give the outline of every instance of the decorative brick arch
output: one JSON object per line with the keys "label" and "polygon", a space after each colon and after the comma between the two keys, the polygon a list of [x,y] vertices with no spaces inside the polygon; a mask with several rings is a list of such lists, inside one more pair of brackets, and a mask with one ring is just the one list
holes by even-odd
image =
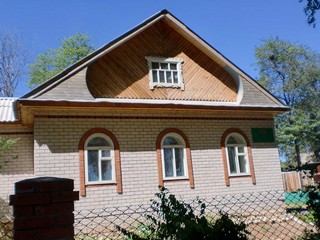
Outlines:
{"label": "decorative brick arch", "polygon": [[[190,186],[191,190],[195,188],[194,181],[193,170],[191,154],[189,141],[185,134],[180,130],[176,128],[167,128],[160,132],[160,133],[157,138],[156,144],[157,154],[158,174],[159,185],[162,186],[164,185],[164,181],[163,176],[162,162],[161,147],[161,143],[164,136],[169,133],[173,133],[177,134],[182,137],[185,143],[186,153],[187,162],[188,174]],[[169,180],[172,181],[176,181],[174,180]],[[176,180],[179,181],[181,180]]]}
{"label": "decorative brick arch", "polygon": [[[116,183],[117,187],[117,191],[120,195],[123,192],[122,183],[121,165],[119,144],[114,134],[111,132],[103,128],[93,128],[85,133],[81,138],[79,144],[79,158],[80,164],[79,162],[80,170],[80,195],[82,196],[86,196],[85,174],[85,143],[88,138],[92,135],[97,133],[101,133],[106,135],[107,136],[112,140],[114,148],[115,166]],[[95,185],[91,185],[94,186],[98,186],[99,184]]]}
{"label": "decorative brick arch", "polygon": [[225,182],[226,186],[230,186],[230,178],[228,168],[226,150],[226,139],[230,134],[235,133],[241,135],[244,139],[246,143],[247,149],[248,159],[249,163],[250,175],[244,176],[234,176],[235,178],[240,177],[251,177],[252,181],[252,184],[256,185],[256,181],[254,169],[252,154],[250,141],[249,140],[245,133],[241,130],[237,128],[228,128],[223,134],[221,138],[221,145],[223,164],[224,168]]}

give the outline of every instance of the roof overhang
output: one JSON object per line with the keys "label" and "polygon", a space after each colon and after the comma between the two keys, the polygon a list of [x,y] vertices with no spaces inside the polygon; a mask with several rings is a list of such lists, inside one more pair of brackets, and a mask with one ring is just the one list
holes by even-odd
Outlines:
{"label": "roof overhang", "polygon": [[19,99],[18,103],[20,111],[21,121],[23,125],[33,125],[34,111],[52,111],[67,110],[71,112],[74,111],[90,111],[105,112],[109,110],[136,110],[159,111],[163,112],[175,110],[176,111],[186,111],[225,112],[253,112],[268,113],[273,115],[281,113],[290,109],[287,107],[259,106],[249,105],[242,105],[240,106],[233,103],[202,102],[196,101],[172,101],[154,100],[150,101],[135,100],[113,99],[102,99],[90,101],[85,101],[47,100],[41,100]]}

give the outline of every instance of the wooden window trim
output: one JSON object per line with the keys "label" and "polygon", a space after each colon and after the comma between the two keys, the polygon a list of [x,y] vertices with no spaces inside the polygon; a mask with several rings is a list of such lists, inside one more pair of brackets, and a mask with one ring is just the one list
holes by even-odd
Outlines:
{"label": "wooden window trim", "polygon": [[117,185],[117,183],[96,183],[98,184],[90,185],[86,185],[86,188],[93,188],[99,186],[104,186]]}
{"label": "wooden window trim", "polygon": [[[92,187],[97,186],[95,187],[106,185],[116,185],[117,191],[120,195],[123,191],[122,180],[121,168],[121,164],[120,153],[119,144],[114,134],[111,132],[103,128],[94,128],[92,129],[87,131],[81,138],[79,144],[79,155],[80,177],[80,195],[83,197],[87,196],[86,195],[86,188],[88,187]],[[115,169],[115,183],[107,184],[94,184],[86,185],[85,182],[85,142],[91,135],[101,133],[106,135],[107,136],[112,140],[114,147]]]}
{"label": "wooden window trim", "polygon": [[[249,140],[245,133],[241,130],[237,128],[231,128],[226,130],[223,134],[221,138],[221,147],[223,164],[224,168],[225,182],[226,186],[230,186],[230,178],[236,178],[251,177],[252,181],[252,184],[255,185],[256,181],[254,167],[252,155],[251,145]],[[249,166],[249,171],[250,171],[249,175],[240,176],[230,176],[229,174],[226,151],[226,139],[231,133],[236,133],[241,135],[244,139],[246,143],[247,151]]]}
{"label": "wooden window trim", "polygon": [[[159,184],[160,186],[164,186],[164,182],[185,181],[189,181],[190,186],[191,190],[195,188],[193,172],[192,159],[191,157],[190,144],[187,137],[186,136],[182,131],[176,128],[169,128],[165,129],[161,132],[160,133],[157,138],[156,144],[157,154],[156,152],[157,157],[158,173],[158,178]],[[163,177],[162,159],[161,148],[161,143],[164,136],[169,133],[173,133],[177,134],[181,136],[185,143],[186,155],[187,160],[188,178],[186,179],[172,179],[164,180]]]}
{"label": "wooden window trim", "polygon": [[[152,91],[155,87],[174,88],[180,88],[181,90],[185,90],[183,75],[182,65],[183,63],[183,59],[177,58],[155,57],[157,56],[147,56],[145,57],[148,62],[149,74],[149,86]],[[165,63],[172,63],[177,64],[177,69],[176,69],[178,76],[178,83],[174,83],[172,78],[172,83],[162,82],[154,82],[153,80],[153,76],[152,71],[154,70],[158,72],[158,69],[153,69],[152,64],[153,63],[160,63],[158,64]],[[167,71],[170,72],[170,70]]]}

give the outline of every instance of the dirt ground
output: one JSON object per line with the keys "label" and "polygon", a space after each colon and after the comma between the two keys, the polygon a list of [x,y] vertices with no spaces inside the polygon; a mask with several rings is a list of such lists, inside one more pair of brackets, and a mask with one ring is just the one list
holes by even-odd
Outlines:
{"label": "dirt ground", "polygon": [[304,230],[306,229],[310,230],[314,227],[310,224],[306,223],[291,215],[287,215],[286,218],[268,221],[262,221],[254,223],[248,224],[247,230],[251,233],[249,239],[256,240],[295,240],[304,235]]}

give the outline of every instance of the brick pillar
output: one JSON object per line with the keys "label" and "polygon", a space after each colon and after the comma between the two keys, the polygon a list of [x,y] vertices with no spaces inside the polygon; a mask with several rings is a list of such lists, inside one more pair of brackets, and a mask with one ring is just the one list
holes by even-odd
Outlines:
{"label": "brick pillar", "polygon": [[28,179],[15,183],[15,195],[10,195],[10,203],[13,207],[14,215],[14,240],[25,240],[29,239],[36,240],[48,240],[61,239],[65,240],[74,239],[74,227],[73,229],[74,217],[73,213],[74,209],[74,201],[79,199],[79,191],[73,191],[74,185],[72,179],[48,177],[39,177],[41,178]]}

